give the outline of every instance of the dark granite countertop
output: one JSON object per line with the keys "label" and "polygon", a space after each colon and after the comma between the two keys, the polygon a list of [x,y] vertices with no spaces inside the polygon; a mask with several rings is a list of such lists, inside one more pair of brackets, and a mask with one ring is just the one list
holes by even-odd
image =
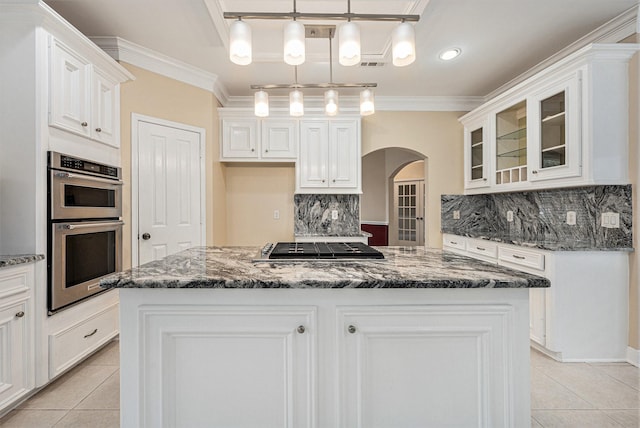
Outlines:
{"label": "dark granite countertop", "polygon": [[546,278],[528,274],[435,249],[427,249],[423,247],[377,247],[385,256],[385,260],[351,261],[306,261],[290,262],[254,261],[259,252],[259,247],[196,247],[105,278],[99,284],[104,288],[514,288],[547,287],[551,284]]}
{"label": "dark granite countertop", "polygon": [[521,246],[525,247],[551,251],[620,251],[631,252],[635,249],[628,247],[609,247],[599,246],[590,241],[583,241],[575,239],[570,241],[535,241],[527,240],[522,238],[504,235],[504,236],[489,234],[485,232],[471,232],[467,231],[460,233],[445,231],[441,232],[451,234],[501,243]]}
{"label": "dark granite countertop", "polygon": [[24,254],[20,255],[0,255],[0,268],[18,265],[37,261],[42,260],[45,258],[43,254]]}

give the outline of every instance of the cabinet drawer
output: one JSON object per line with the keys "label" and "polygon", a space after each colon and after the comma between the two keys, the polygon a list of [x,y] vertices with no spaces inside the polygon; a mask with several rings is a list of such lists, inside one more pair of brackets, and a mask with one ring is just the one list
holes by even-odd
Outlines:
{"label": "cabinet drawer", "polygon": [[0,270],[0,298],[4,298],[16,295],[17,294],[29,292],[31,283],[33,282],[33,266],[29,265],[23,265],[23,266],[4,268]]}
{"label": "cabinet drawer", "polygon": [[453,249],[462,250],[462,251],[466,250],[466,238],[459,236],[455,235],[443,234],[443,246],[449,248]]}
{"label": "cabinet drawer", "polygon": [[466,248],[469,253],[491,259],[497,259],[497,244],[486,240],[471,239],[467,241],[467,248]]}
{"label": "cabinet drawer", "polygon": [[115,304],[76,324],[49,336],[50,363],[49,374],[51,378],[53,378],[85,357],[112,338],[118,333],[118,321],[119,315],[118,304]]}
{"label": "cabinet drawer", "polygon": [[542,271],[545,269],[544,254],[524,249],[499,246],[498,257],[501,262],[505,262]]}

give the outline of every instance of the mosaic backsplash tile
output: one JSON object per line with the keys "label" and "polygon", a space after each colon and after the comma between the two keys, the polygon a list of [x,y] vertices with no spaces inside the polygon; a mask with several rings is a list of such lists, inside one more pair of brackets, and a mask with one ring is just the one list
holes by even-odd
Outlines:
{"label": "mosaic backsplash tile", "polygon": [[[632,249],[632,192],[631,185],[608,185],[494,194],[470,195],[443,195],[441,199],[442,207],[441,214],[442,232],[475,237],[480,237],[556,250],[583,250]],[[601,215],[608,212],[619,213],[619,228],[601,227]],[[567,211],[574,211],[576,215],[576,225],[567,225]],[[513,211],[513,221],[507,221],[507,211]],[[454,211],[460,211],[460,220],[454,219]]]}
{"label": "mosaic backsplash tile", "polygon": [[[305,235],[353,236],[361,233],[360,226],[360,205],[359,195],[347,194],[342,195],[336,194],[295,194],[294,199],[294,232],[296,236]],[[335,209],[337,213],[337,219],[332,219],[332,213]]]}

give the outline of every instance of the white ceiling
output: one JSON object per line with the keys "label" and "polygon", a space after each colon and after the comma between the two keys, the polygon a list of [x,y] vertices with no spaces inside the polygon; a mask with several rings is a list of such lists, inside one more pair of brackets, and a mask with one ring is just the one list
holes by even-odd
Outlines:
{"label": "white ceiling", "polygon": [[[393,23],[361,22],[363,61],[382,61],[386,63],[383,67],[343,67],[336,62],[337,43],[334,39],[333,82],[378,82],[377,95],[394,97],[439,96],[484,96],[608,21],[639,3],[635,0],[353,0],[351,6],[352,13],[418,14],[422,17],[416,25],[417,61],[410,66],[398,68],[391,65],[389,47]],[[54,9],[87,36],[116,36],[217,75],[230,96],[247,96],[252,94],[249,84],[293,83],[294,69],[282,62],[282,27],[286,21],[270,20],[251,20],[254,50],[254,62],[248,66],[235,65],[229,61],[227,52],[229,20],[223,20],[222,12],[292,12],[293,0],[44,0]],[[327,39],[307,40],[307,62],[298,68],[298,82],[303,83],[324,83],[329,81],[329,49]],[[297,11],[344,13],[347,8],[347,0],[297,0]],[[462,48],[462,56],[446,63],[438,59],[439,52],[451,46]],[[340,24],[337,20],[325,24]]]}

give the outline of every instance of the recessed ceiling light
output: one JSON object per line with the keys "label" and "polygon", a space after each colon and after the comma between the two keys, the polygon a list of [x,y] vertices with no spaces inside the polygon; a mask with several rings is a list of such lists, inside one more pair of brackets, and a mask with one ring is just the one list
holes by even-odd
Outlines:
{"label": "recessed ceiling light", "polygon": [[460,55],[462,49],[458,48],[450,48],[440,53],[439,58],[446,61],[451,60],[455,58]]}

